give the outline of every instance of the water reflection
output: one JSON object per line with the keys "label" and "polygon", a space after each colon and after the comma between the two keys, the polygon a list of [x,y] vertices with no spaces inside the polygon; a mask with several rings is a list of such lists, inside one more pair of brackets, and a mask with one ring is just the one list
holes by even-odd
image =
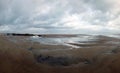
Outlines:
{"label": "water reflection", "polygon": [[62,45],[69,46],[75,48],[80,48],[80,46],[75,46],[77,45],[69,44],[71,43],[84,44],[91,41],[95,41],[97,39],[93,36],[84,36],[70,37],[43,37],[34,36],[30,37],[30,40],[34,42],[38,42],[42,44],[49,45]]}

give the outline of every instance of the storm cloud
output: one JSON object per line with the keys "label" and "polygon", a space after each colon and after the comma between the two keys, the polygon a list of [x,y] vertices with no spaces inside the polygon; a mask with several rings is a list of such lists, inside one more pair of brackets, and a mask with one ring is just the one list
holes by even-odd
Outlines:
{"label": "storm cloud", "polygon": [[119,0],[0,0],[0,32],[10,32],[29,33],[86,33],[92,33],[90,34],[96,33],[101,34],[114,33],[118,33],[120,29],[120,10],[119,8],[120,4]]}

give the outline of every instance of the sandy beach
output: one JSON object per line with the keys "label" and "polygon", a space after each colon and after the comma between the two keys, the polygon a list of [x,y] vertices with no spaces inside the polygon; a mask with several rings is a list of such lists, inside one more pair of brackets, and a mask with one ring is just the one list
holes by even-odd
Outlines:
{"label": "sandy beach", "polygon": [[[27,39],[32,37],[30,36],[16,36],[4,35],[0,35],[0,73],[120,73],[120,69],[119,71],[120,65],[120,45],[119,47],[120,39],[118,38],[110,37],[106,36],[102,36],[98,35],[93,38],[97,38],[96,40],[87,42],[85,41],[80,42],[82,43],[66,42],[62,43],[62,44],[55,41],[56,45],[52,44],[44,44],[47,42],[42,43],[35,41],[34,41]],[[55,37],[51,36],[50,37],[54,38]],[[72,36],[75,37],[77,36]],[[68,45],[63,45],[66,44]],[[48,38],[49,36],[48,37],[45,38]]]}

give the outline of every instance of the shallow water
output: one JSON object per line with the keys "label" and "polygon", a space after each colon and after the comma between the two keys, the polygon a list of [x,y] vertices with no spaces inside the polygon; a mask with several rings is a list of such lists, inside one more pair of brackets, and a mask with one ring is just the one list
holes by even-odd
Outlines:
{"label": "shallow water", "polygon": [[33,36],[29,38],[30,40],[34,42],[38,42],[45,45],[62,45],[69,46],[73,48],[80,48],[80,46],[78,46],[70,44],[71,43],[84,44],[87,42],[94,41],[97,39],[93,36],[85,36],[71,37],[61,37],[63,38],[59,37],[43,37]]}

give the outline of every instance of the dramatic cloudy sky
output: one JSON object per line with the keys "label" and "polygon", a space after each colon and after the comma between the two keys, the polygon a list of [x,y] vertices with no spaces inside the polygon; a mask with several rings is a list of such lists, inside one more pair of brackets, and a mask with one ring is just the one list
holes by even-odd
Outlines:
{"label": "dramatic cloudy sky", "polygon": [[29,33],[85,33],[94,34],[92,33],[102,34],[115,33],[119,33],[120,29],[120,1],[118,0],[0,0],[0,32],[10,32]]}

